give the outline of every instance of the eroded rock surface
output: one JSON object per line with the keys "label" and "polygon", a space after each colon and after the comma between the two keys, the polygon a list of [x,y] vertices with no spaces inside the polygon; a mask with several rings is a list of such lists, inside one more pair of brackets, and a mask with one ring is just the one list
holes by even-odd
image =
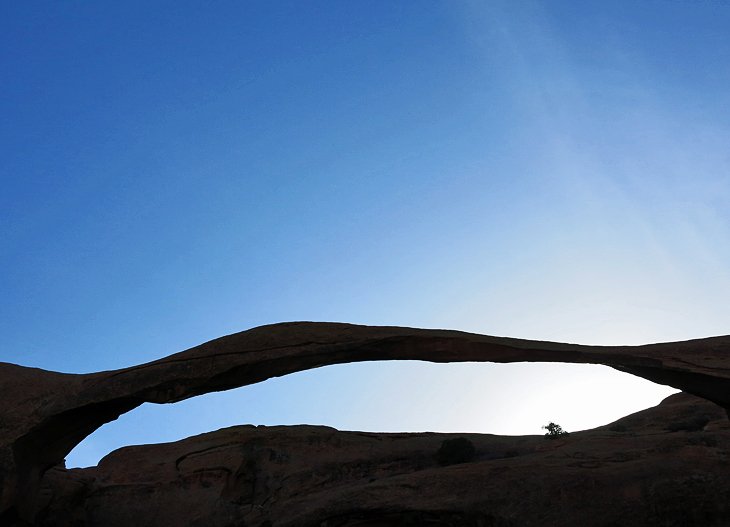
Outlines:
{"label": "eroded rock surface", "polygon": [[500,362],[538,361],[604,364],[664,384],[671,385],[730,409],[730,336],[682,342],[630,347],[583,346],[494,337],[451,331],[325,323],[285,323],[260,327],[218,339],[151,363],[113,371],[82,375],[71,375],[0,363],[0,388],[4,398],[0,414],[0,522],[6,525],[34,522],[45,498],[40,492],[41,479],[48,470],[59,464],[73,447],[100,426],[146,402],[169,403],[212,391],[218,391],[254,383],[272,377],[326,365],[360,361],[404,359],[444,362],[477,361]]}
{"label": "eroded rock surface", "polygon": [[[723,410],[714,404],[687,394],[675,394],[659,405],[600,428],[552,440],[539,436],[508,437],[478,434],[445,434],[423,433],[395,434],[348,432],[316,426],[267,427],[237,426],[166,444],[127,447],[111,453],[95,468],[67,470],[57,468],[48,472],[42,486],[44,499],[37,525],[91,527],[244,526],[301,527],[424,526],[647,526],[717,526],[730,524],[730,429]],[[440,467],[435,455],[445,438],[466,437],[476,446],[476,456],[471,462]]]}

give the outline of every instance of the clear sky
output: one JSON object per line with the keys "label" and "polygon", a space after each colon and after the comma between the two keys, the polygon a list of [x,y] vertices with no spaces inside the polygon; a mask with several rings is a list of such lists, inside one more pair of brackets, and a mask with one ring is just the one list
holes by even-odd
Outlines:
{"label": "clear sky", "polygon": [[[596,344],[634,344],[728,334],[730,301],[730,3],[718,1],[383,2],[174,2],[3,2],[0,6],[0,189],[0,360],[67,372],[89,372],[149,361],[229,333],[277,321],[316,320],[458,329],[496,335]],[[92,464],[118,445],[176,439],[232,424],[324,424],[346,429],[468,431],[535,435],[551,419],[570,431],[595,426],[655,403],[673,391],[599,366],[397,363],[333,366],[172,405],[146,405],[95,433],[68,457],[71,466]]]}

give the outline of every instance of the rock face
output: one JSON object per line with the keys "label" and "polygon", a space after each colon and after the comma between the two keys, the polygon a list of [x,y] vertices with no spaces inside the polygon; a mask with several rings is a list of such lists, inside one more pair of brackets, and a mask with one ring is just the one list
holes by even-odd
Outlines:
{"label": "rock face", "polygon": [[[687,394],[676,394],[656,407],[624,418],[608,426],[555,439],[538,436],[510,437],[476,434],[387,434],[338,431],[332,428],[308,426],[231,427],[172,443],[122,448],[105,457],[97,467],[71,470],[51,469],[44,480],[41,494],[44,498],[36,524],[43,526],[202,526],[350,527],[377,526],[526,526],[530,525],[597,526],[717,526],[730,524],[730,428],[721,407]],[[436,454],[444,439],[464,436],[475,445],[475,457],[467,463],[439,466]]]}
{"label": "rock face", "polygon": [[[690,393],[730,409],[730,337],[631,347],[584,346],[493,337],[452,331],[323,323],[287,323],[261,327],[224,337],[150,363],[119,370],[83,375],[70,375],[0,363],[0,385],[4,398],[0,416],[0,525],[49,524],[59,520],[58,508],[76,510],[83,518],[72,525],[178,525],[160,520],[131,520],[127,524],[106,516],[103,496],[116,496],[118,483],[103,486],[103,478],[125,477],[113,469],[116,453],[98,467],[99,475],[57,468],[71,449],[97,428],[145,402],[170,403],[201,394],[251,384],[272,377],[326,365],[371,360],[407,359],[437,362],[479,361],[500,362],[536,361],[604,364]],[[412,510],[415,524],[441,520],[443,525],[510,525],[510,514],[492,515],[493,505],[484,493],[467,499],[474,487],[485,484],[480,475],[463,465],[438,469],[444,488],[412,483],[419,477],[430,478],[428,464],[415,466],[413,445],[403,460],[404,487],[377,486],[357,490],[373,498],[362,514],[344,509],[353,498],[337,485],[324,485],[330,498],[326,520],[335,525],[386,525],[404,521],[402,514]],[[140,487],[129,486],[129,514],[146,501],[133,494],[143,488],[156,499],[154,510],[182,508],[181,498],[162,490],[164,480],[191,489],[201,502],[194,510],[206,510],[202,503],[224,499],[211,490],[229,468],[243,460],[226,478],[226,492],[235,497],[231,503],[221,501],[213,516],[200,518],[200,525],[242,525],[241,508],[263,505],[255,500],[272,490],[251,475],[246,463],[262,464],[258,457],[228,452],[233,457],[219,472],[184,441],[164,448],[189,452],[171,464],[160,461],[168,454],[151,446],[137,458],[134,449],[120,451],[129,457],[122,464],[156,476]],[[399,448],[399,437],[416,440],[416,436],[355,435],[320,429],[265,429],[239,428],[186,440],[251,446],[257,452],[273,448],[269,465],[274,468],[279,447],[284,453],[292,441],[298,444],[311,433],[318,438],[311,441],[326,444],[330,435],[356,452],[376,444],[390,445],[381,454],[386,458]],[[287,504],[278,512],[249,516],[245,525],[304,525],[321,520],[323,512],[303,516],[304,504],[297,509]],[[412,509],[408,502],[426,497],[438,506]],[[309,492],[298,497],[289,490],[286,499],[289,504],[312,500]],[[145,462],[167,471],[165,475],[145,466]],[[693,488],[705,484],[689,479],[686,485]],[[507,479],[491,483],[501,487],[510,483]],[[407,499],[405,489],[420,489]],[[195,525],[193,510],[185,524]],[[336,477],[324,470],[323,481]],[[713,420],[719,408],[706,402],[712,409]],[[213,446],[213,451],[225,453],[226,448]],[[421,437],[442,441],[435,434]],[[289,511],[296,511],[297,519],[288,517]],[[124,511],[116,510],[116,517],[124,517]],[[317,467],[301,469],[309,473]],[[572,477],[570,469],[562,477]]]}

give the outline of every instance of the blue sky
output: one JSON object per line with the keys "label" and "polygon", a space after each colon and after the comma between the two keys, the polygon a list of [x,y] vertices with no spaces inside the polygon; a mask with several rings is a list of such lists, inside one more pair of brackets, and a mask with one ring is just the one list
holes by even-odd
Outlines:
{"label": "blue sky", "polygon": [[[730,5],[721,2],[236,2],[18,2],[0,5],[0,129],[2,189],[0,196],[0,360],[68,372],[98,371],[145,362],[248,327],[285,320],[322,320],[459,329],[497,335],[598,344],[634,344],[727,334],[730,317],[730,48]],[[570,430],[595,426],[655,403],[672,391],[602,367],[558,365],[438,365],[404,362],[329,367],[173,405],[145,406],[94,434],[69,456],[69,465],[87,465],[122,444],[171,440],[232,424],[314,423],[353,429],[540,433],[540,426],[553,419]]]}

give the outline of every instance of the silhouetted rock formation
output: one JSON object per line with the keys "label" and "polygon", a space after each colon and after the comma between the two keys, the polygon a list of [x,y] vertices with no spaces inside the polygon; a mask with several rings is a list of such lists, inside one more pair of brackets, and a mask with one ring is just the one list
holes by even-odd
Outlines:
{"label": "silhouetted rock formation", "polygon": [[[57,467],[72,448],[95,429],[145,402],[168,403],[213,391],[220,391],[319,366],[368,360],[413,359],[437,362],[483,361],[496,362],[538,361],[604,364],[657,382],[677,387],[730,409],[730,337],[630,347],[584,346],[493,337],[450,331],[324,323],[287,323],[260,327],[204,344],[154,362],[114,371],[82,375],[64,374],[0,363],[0,386],[5,399],[0,415],[0,518],[4,525],[60,521],[55,502],[75,509],[84,519],[79,525],[172,525],[161,520],[115,524],[87,494],[89,488],[100,489],[101,495],[115,495],[98,479],[92,484],[85,480],[91,472],[65,471]],[[443,520],[442,525],[509,525],[510,514],[492,514],[494,504],[485,497],[460,498],[468,490],[483,483],[475,464],[439,468],[439,484],[415,493],[443,506],[411,508],[393,488],[367,487],[372,499],[357,520],[360,509],[342,509],[352,497],[336,497],[334,488],[327,491],[331,505],[307,515],[288,518],[289,510],[303,515],[306,508],[283,507],[278,516],[259,517],[276,525],[307,525],[326,513],[333,525],[386,525],[405,520],[401,513],[414,513],[413,522]],[[183,508],[179,499],[163,490],[166,481],[196,489],[195,500],[223,500],[213,516],[200,519],[201,525],[239,525],[249,495],[241,490],[240,507],[226,508],[224,497],[206,493],[206,478],[197,473],[190,481],[181,479],[180,465],[160,480],[148,481],[145,488],[161,500],[154,508]],[[228,431],[236,445],[259,441],[263,449],[311,433],[311,429],[269,429],[235,428]],[[140,447],[147,460],[125,460],[126,470],[135,470],[133,463],[157,463],[156,455],[165,456],[164,448],[186,448],[190,441],[220,441],[220,431],[164,447]],[[340,438],[351,437],[418,437],[411,435],[358,435],[315,429],[320,443],[322,434]],[[129,508],[129,518],[141,513],[145,501],[137,496],[126,503],[121,497],[116,505]],[[414,460],[407,456],[405,473],[415,481],[429,471],[411,467]],[[245,467],[234,467],[235,478],[251,478]],[[296,503],[296,491],[289,491],[287,502]],[[704,402],[712,410],[712,419],[717,419],[717,407]],[[110,468],[109,482],[120,475]],[[254,515],[244,524],[259,525]],[[690,488],[704,485],[688,479]],[[42,482],[52,493],[41,492]],[[694,445],[705,453],[709,446]],[[68,490],[69,485],[78,489],[78,495]],[[546,474],[534,481],[551,480]],[[106,475],[103,462],[97,470]],[[550,471],[543,465],[532,470]],[[503,487],[506,481],[489,483]],[[127,513],[117,508],[119,518]],[[416,483],[406,481],[404,489]],[[237,497],[240,489],[229,491]],[[223,476],[210,476],[215,482]]]}
{"label": "silhouetted rock formation", "polygon": [[[379,526],[521,526],[525,525],[598,526],[700,526],[727,525],[730,520],[730,428],[723,411],[716,405],[686,394],[676,394],[654,408],[637,413],[598,429],[575,433],[564,439],[547,440],[542,436],[505,437],[484,434],[384,433],[342,432],[322,426],[235,426],[172,443],[122,448],[105,457],[97,467],[71,470],[53,468],[44,479],[38,526],[205,526],[346,527]],[[476,446],[476,455],[471,462],[441,466],[436,455],[445,438],[466,437]],[[700,417],[705,424],[698,429],[694,424]],[[690,428],[668,432],[676,426]]]}

